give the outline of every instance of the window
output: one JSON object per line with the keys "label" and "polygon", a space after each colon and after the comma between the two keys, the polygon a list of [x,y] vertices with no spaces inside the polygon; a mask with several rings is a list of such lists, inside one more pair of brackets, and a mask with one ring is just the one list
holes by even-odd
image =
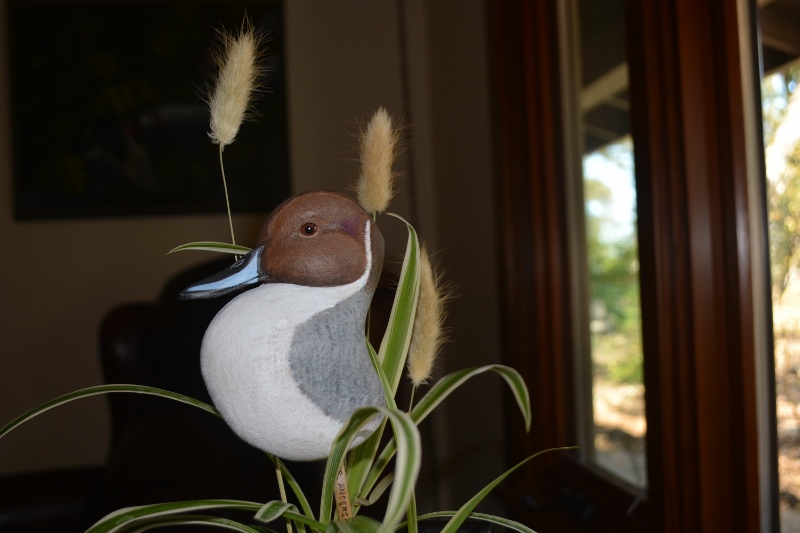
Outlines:
{"label": "window", "polygon": [[646,487],[645,420],[637,226],[633,141],[630,135],[628,73],[622,0],[565,0],[561,13],[561,71],[567,73],[562,93],[563,105],[574,110],[566,115],[577,117],[571,129],[575,133],[566,139],[567,157],[572,159],[578,172],[565,176],[573,185],[567,188],[567,202],[574,202],[569,239],[576,242],[572,264],[575,313],[584,320],[576,325],[575,337],[581,339],[575,347],[580,393],[576,411],[584,426],[578,429],[583,459],[627,485],[642,490]]}
{"label": "window", "polygon": [[512,427],[512,454],[517,457],[546,448],[588,442],[596,448],[576,454],[564,453],[530,464],[506,499],[521,521],[540,531],[768,531],[775,522],[774,460],[764,427],[768,402],[769,305],[764,242],[763,182],[759,175],[759,136],[752,8],[743,0],[653,2],[633,0],[618,4],[624,16],[624,42],[629,88],[611,92],[611,97],[629,97],[637,207],[638,269],[646,420],[646,485],[602,465],[595,440],[587,437],[588,391],[584,354],[591,349],[591,318],[591,284],[582,291],[581,258],[589,247],[574,229],[591,221],[573,201],[576,194],[587,194],[570,177],[581,176],[581,166],[571,154],[590,155],[585,116],[567,101],[570,87],[585,89],[559,59],[569,47],[570,3],[509,1],[494,5],[499,173],[503,219],[506,353],[531,383],[535,413],[530,437]]}

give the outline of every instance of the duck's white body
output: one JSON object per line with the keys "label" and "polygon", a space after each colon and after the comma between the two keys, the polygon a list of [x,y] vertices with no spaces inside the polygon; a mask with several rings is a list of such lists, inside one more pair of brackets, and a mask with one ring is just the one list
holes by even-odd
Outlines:
{"label": "duck's white body", "polygon": [[[371,294],[366,288],[371,267],[370,232],[366,230],[367,268],[360,278],[349,284],[331,287],[313,287],[284,283],[268,283],[241,294],[221,310],[211,323],[204,338],[201,354],[202,372],[213,401],[225,420],[242,439],[261,449],[290,460],[311,460],[327,457],[333,441],[350,412],[361,405],[384,404],[382,388],[366,351],[364,321]],[[361,443],[379,424],[376,419],[353,444]]]}

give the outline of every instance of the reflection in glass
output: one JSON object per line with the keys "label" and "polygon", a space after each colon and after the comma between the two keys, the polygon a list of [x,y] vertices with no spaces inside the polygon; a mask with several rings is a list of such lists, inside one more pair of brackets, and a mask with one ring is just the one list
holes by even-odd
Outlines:
{"label": "reflection in glass", "polygon": [[645,481],[644,435],[646,430],[643,393],[641,325],[638,273],[638,254],[636,224],[636,203],[633,168],[633,144],[628,135],[586,155],[583,159],[586,240],[589,278],[589,326],[591,341],[595,462],[633,485],[643,486]]}
{"label": "reflection in glass", "polygon": [[564,0],[569,45],[572,55],[566,59],[574,94],[576,162],[581,161],[581,181],[574,195],[584,198],[576,230],[584,233],[577,240],[586,244],[579,253],[582,288],[577,289],[583,296],[586,336],[581,362],[585,390],[583,396],[587,460],[618,479],[635,487],[644,487],[646,483],[644,394],[636,205],[633,146],[629,124],[628,70],[625,49],[624,0]]}

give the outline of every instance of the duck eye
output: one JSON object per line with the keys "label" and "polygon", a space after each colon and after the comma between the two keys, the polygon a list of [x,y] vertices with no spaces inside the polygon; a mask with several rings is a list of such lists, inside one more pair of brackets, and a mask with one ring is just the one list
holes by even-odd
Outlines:
{"label": "duck eye", "polygon": [[318,228],[315,224],[311,223],[304,223],[301,229],[301,232],[305,235],[310,236],[316,233]]}

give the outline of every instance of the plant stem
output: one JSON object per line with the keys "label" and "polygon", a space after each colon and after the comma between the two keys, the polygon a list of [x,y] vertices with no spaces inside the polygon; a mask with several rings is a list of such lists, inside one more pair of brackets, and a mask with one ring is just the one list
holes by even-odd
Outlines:
{"label": "plant stem", "polygon": [[[283,479],[282,473],[278,462],[278,458],[276,456],[273,460],[275,467],[278,484],[281,500],[284,504],[288,502]],[[292,533],[291,521],[287,517],[286,521],[287,533]]]}
{"label": "plant stem", "polygon": [[231,233],[232,244],[236,245],[232,221],[231,212],[228,192],[224,168],[223,159],[223,150],[224,146],[220,144],[219,154],[221,171],[223,183],[226,202],[227,212],[229,221],[229,225]]}
{"label": "plant stem", "polygon": [[408,410],[409,414],[412,411],[414,400],[415,393],[417,388],[416,385],[412,385],[411,397],[410,398]]}
{"label": "plant stem", "polygon": [[[223,159],[223,151],[224,145],[220,143],[219,155],[220,159],[220,165],[223,183],[226,202],[227,212],[231,234],[232,244],[236,245],[233,226],[228,192],[227,185],[224,168]],[[238,255],[234,255],[234,261],[237,261],[242,257]]]}
{"label": "plant stem", "polygon": [[418,533],[418,519],[416,503],[416,498],[413,492],[407,510],[407,533]]}
{"label": "plant stem", "polygon": [[[371,318],[371,304],[369,309],[368,309],[366,321],[366,335],[368,341],[369,339],[370,328]],[[373,223],[376,223],[377,217],[377,213],[372,213]]]}

